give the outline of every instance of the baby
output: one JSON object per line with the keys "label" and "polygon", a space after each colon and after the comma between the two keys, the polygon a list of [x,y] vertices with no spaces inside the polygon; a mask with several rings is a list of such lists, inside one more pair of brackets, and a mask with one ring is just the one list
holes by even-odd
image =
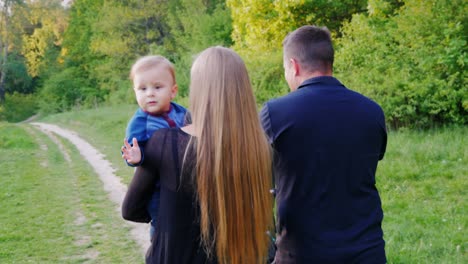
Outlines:
{"label": "baby", "polygon": [[[135,167],[141,165],[144,161],[144,146],[151,136],[159,128],[180,127],[184,125],[185,117],[187,110],[183,107],[171,101],[175,98],[178,89],[175,78],[175,71],[171,62],[162,56],[146,56],[137,60],[131,68],[130,78],[133,82],[133,87],[139,107],[129,122],[126,131],[126,136],[122,150],[122,158],[126,161],[129,166]],[[159,183],[155,187],[155,191],[150,202],[147,206],[151,219],[150,237],[153,238],[159,209]]]}

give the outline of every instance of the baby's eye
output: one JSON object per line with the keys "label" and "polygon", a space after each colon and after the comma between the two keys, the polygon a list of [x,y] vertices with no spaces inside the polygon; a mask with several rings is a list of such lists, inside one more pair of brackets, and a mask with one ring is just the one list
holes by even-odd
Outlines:
{"label": "baby's eye", "polygon": [[158,89],[163,88],[161,86],[157,86],[154,88]]}
{"label": "baby's eye", "polygon": [[145,87],[140,87],[140,90],[144,91],[148,88]]}

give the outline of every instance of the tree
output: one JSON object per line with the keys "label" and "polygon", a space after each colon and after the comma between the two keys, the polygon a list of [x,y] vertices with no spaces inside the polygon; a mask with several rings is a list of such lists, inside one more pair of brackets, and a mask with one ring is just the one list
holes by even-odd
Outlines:
{"label": "tree", "polygon": [[28,74],[27,68],[24,57],[20,54],[14,51],[8,54],[8,62],[6,66],[5,93],[12,94],[16,92],[23,94],[31,94],[35,92],[34,82],[33,78]]}
{"label": "tree", "polygon": [[99,82],[100,88],[113,96],[119,90],[128,90],[128,74],[131,63],[138,57],[149,54],[152,46],[163,46],[166,39],[169,33],[166,21],[167,7],[167,1],[150,1],[131,0],[127,1],[104,1],[103,7],[97,15],[97,19],[93,21],[93,34],[90,45],[92,53],[103,59],[95,62],[95,71],[91,72],[91,76]]}
{"label": "tree", "polygon": [[266,0],[227,0],[227,5],[231,8],[233,20],[233,37],[237,47],[243,50],[249,50],[254,53],[259,53],[273,51],[280,49],[282,41],[287,33],[303,25],[312,24],[320,26],[327,26],[333,33],[338,34],[342,23],[350,19],[352,15],[358,12],[365,12],[367,0],[345,0],[339,1],[317,0],[278,1]]}
{"label": "tree", "polygon": [[97,56],[93,54],[90,48],[90,44],[93,37],[93,26],[97,18],[100,11],[103,7],[104,0],[74,0],[70,10],[68,27],[65,29],[63,40],[61,53],[65,66],[71,65],[72,66],[79,66],[83,72],[89,71],[91,67],[90,62],[96,60]]}
{"label": "tree", "polygon": [[152,53],[159,53],[164,55],[174,62],[177,70],[177,81],[179,85],[179,94],[183,96],[188,96],[189,77],[190,69],[194,56],[209,46],[219,45],[227,47],[232,46],[233,42],[231,37],[232,29],[232,23],[230,11],[223,0],[174,0],[169,4],[168,24],[170,29],[168,38],[164,46],[154,47]]}
{"label": "tree", "polygon": [[[60,50],[64,31],[67,25],[66,13],[59,0],[39,0],[32,1],[30,0],[28,4],[28,12],[27,17],[30,29],[30,34],[23,34],[23,44],[22,53],[26,59],[29,75],[36,78],[40,73],[46,62],[50,62],[53,63],[57,56],[57,52],[51,52],[51,49]],[[52,58],[47,58],[47,55],[52,55]]]}
{"label": "tree", "polygon": [[353,13],[366,11],[367,0],[347,0],[339,1],[317,0],[287,0],[283,1],[263,0],[226,0],[227,4],[231,10],[233,22],[233,39],[235,43],[234,48],[243,56],[250,71],[257,101],[261,103],[273,97],[282,95],[288,91],[283,75],[281,48],[284,37],[290,32],[303,25],[312,24],[320,26],[327,26],[335,36],[339,36],[341,25],[351,19]]}
{"label": "tree", "polygon": [[96,61],[101,59],[91,50],[90,45],[93,35],[93,25],[103,5],[104,0],[75,0],[72,5],[67,11],[67,26],[64,30],[60,45],[53,44],[47,51],[45,58],[49,62],[46,68],[40,72],[42,86],[40,92],[40,107],[42,111],[47,112],[66,111],[78,103],[88,103],[92,104],[96,101],[102,100],[103,95],[100,91],[96,81],[91,76]]}
{"label": "tree", "polygon": [[355,15],[352,20],[343,27],[343,38],[339,40],[335,68],[338,75],[350,88],[355,89],[372,98],[381,104],[392,127],[427,127],[432,125],[452,123],[466,124],[468,115],[468,89],[466,85],[468,60],[466,55],[467,29],[466,15],[468,8],[464,0],[430,0],[426,1],[412,0],[405,0],[403,5],[392,5],[395,1],[374,0],[370,2],[368,14]]}
{"label": "tree", "polygon": [[11,37],[10,25],[9,20],[10,22],[11,11],[14,5],[22,4],[22,1],[18,0],[2,0],[0,3],[0,53],[1,51],[0,60],[0,103],[3,103],[5,99],[5,87],[7,64],[8,60],[9,46],[9,41]]}
{"label": "tree", "polygon": [[231,46],[233,43],[231,38],[232,28],[232,23],[230,11],[223,0],[213,0],[209,1],[203,0],[176,0],[171,3],[170,8],[169,22],[170,30],[170,36],[174,42],[175,50],[182,53],[193,52],[198,53],[209,46],[216,45]]}

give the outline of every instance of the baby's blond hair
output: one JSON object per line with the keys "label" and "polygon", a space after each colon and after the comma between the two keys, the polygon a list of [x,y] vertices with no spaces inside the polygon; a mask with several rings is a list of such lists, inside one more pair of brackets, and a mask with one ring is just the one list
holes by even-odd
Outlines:
{"label": "baby's blond hair", "polygon": [[169,60],[162,56],[158,55],[150,55],[139,58],[133,65],[132,65],[129,78],[133,81],[136,74],[139,72],[145,71],[153,67],[155,67],[161,65],[165,66],[169,71],[173,79],[174,83],[176,83],[175,74],[175,70],[173,65]]}

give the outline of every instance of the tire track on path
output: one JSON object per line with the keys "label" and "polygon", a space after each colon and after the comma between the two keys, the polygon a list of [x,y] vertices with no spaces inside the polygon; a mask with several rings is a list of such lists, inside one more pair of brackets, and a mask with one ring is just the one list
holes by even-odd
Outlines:
{"label": "tire track on path", "polygon": [[[69,153],[65,147],[55,134],[49,131],[43,130],[41,132],[47,135],[52,142],[56,145],[71,169],[72,160]],[[101,253],[91,247],[87,247],[81,255],[73,256],[69,256],[66,258],[71,260],[78,259],[78,260],[83,259],[87,262],[94,262],[99,255]],[[74,233],[75,239],[74,244],[80,246],[85,245],[90,243],[91,238],[88,234],[80,233]],[[48,151],[48,146],[35,134],[40,133],[28,126],[26,128],[27,132],[35,138],[36,142],[38,142],[42,151]],[[76,218],[74,222],[75,226],[80,226],[84,224],[87,220],[80,208],[76,206],[75,210]],[[48,165],[47,159],[40,165],[47,167]],[[77,199],[77,204],[82,204],[78,195],[75,199]],[[74,182],[75,187],[77,182]]]}
{"label": "tire track on path", "polygon": [[[73,131],[68,130],[52,124],[34,122],[29,124],[31,124],[46,134],[54,133],[61,137],[66,139],[72,143],[78,150],[83,158],[90,164],[97,174],[102,182],[104,190],[108,193],[110,200],[116,204],[116,210],[120,216],[122,202],[127,189],[125,185],[121,183],[120,178],[116,176],[110,162],[106,160],[104,155]],[[131,226],[131,237],[139,244],[142,249],[143,254],[150,245],[150,243],[148,238],[149,234],[147,225],[128,222],[123,220],[121,221],[124,223]]]}

